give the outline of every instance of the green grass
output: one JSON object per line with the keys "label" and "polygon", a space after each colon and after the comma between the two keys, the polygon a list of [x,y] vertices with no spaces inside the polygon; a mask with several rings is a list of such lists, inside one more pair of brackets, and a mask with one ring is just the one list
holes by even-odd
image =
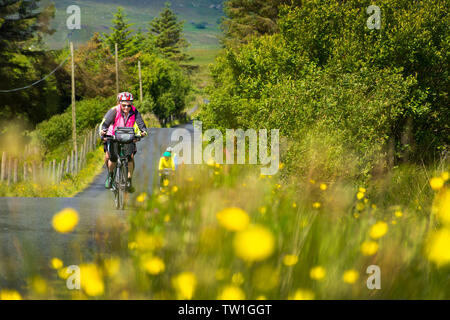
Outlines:
{"label": "green grass", "polygon": [[[450,299],[446,284],[450,263],[438,265],[428,254],[431,236],[448,229],[432,216],[429,208],[434,199],[446,191],[445,187],[438,192],[430,189],[424,168],[399,168],[363,186],[341,181],[327,181],[325,189],[322,181],[311,181],[306,177],[298,177],[291,183],[281,178],[283,171],[274,176],[260,176],[258,169],[245,166],[200,165],[180,168],[179,174],[163,192],[156,191],[152,196],[146,194],[134,195],[130,203],[135,207],[129,214],[126,222],[110,221],[110,226],[120,225],[120,228],[107,228],[102,230],[103,239],[118,239],[108,255],[98,253],[87,259],[78,254],[64,259],[84,261],[82,269],[87,267],[97,271],[85,273],[81,281],[82,291],[67,291],[64,278],[56,282],[45,278],[45,274],[63,274],[64,268],[58,270],[44,270],[40,277],[53,286],[41,294],[31,285],[19,290],[24,298],[37,298],[164,299],[266,298],[271,299],[307,298],[324,299]],[[381,290],[369,290],[366,283],[369,276],[365,270],[372,265],[380,266],[381,273]],[[391,195],[388,202],[381,202],[377,195],[376,185],[381,181],[387,185],[396,184],[388,193],[401,189],[403,193]],[[362,249],[362,243],[375,242],[375,248],[371,253]],[[411,169],[418,173],[414,185],[410,181]],[[342,277],[350,269],[356,277]],[[417,203],[419,189],[423,194]],[[232,292],[225,290],[228,286],[234,288]],[[358,191],[364,194],[358,199]],[[360,186],[367,190],[359,191]]]}

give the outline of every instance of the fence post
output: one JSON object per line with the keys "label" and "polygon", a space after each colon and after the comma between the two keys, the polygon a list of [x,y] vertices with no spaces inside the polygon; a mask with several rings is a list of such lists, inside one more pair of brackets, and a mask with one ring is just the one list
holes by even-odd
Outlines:
{"label": "fence post", "polygon": [[14,161],[14,172],[13,181],[15,185],[18,181],[18,158],[15,158]]}
{"label": "fence post", "polygon": [[[67,173],[69,173],[70,167],[70,155],[67,156],[67,161],[65,171]],[[64,168],[62,171],[64,172]]]}
{"label": "fence post", "polygon": [[36,181],[36,163],[34,159],[32,162],[32,175],[33,181]]}
{"label": "fence post", "polygon": [[1,169],[0,182],[2,182],[5,178],[6,162],[6,152],[3,152],[2,155],[1,165]]}
{"label": "fence post", "polygon": [[12,171],[12,157],[10,156],[8,157],[7,166],[7,185],[9,186],[11,181],[12,173],[11,175]]}
{"label": "fence post", "polygon": [[75,172],[75,161],[74,157],[75,159],[74,154],[75,156],[74,150],[71,151],[71,156],[70,171],[70,172],[73,176]]}
{"label": "fence post", "polygon": [[55,182],[56,182],[56,161],[57,160],[53,159],[52,164],[52,181]]}

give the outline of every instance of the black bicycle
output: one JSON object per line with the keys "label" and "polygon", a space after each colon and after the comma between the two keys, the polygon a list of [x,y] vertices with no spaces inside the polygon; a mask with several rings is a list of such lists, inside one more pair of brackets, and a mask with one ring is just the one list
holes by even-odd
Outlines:
{"label": "black bicycle", "polygon": [[[124,208],[128,192],[127,191],[128,165],[129,158],[134,151],[134,143],[140,140],[141,136],[136,136],[133,128],[127,127],[116,127],[114,136],[105,136],[105,139],[113,142],[111,145],[110,151],[117,155],[117,160],[116,167],[113,174],[113,179],[111,189],[114,194],[114,200],[116,209],[124,210]],[[105,169],[109,172],[108,168]]]}

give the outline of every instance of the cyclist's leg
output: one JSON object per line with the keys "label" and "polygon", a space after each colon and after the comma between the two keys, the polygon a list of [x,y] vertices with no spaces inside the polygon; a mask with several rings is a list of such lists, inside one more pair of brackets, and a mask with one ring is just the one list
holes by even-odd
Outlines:
{"label": "cyclist's leg", "polygon": [[134,155],[136,154],[137,150],[136,144],[134,142],[133,144],[133,151],[129,159],[128,166],[128,178],[131,179],[133,175],[135,163],[134,160]]}
{"label": "cyclist's leg", "polygon": [[110,173],[114,172],[115,166],[116,168],[117,159],[117,155],[115,151],[114,144],[115,143],[117,142],[109,141],[107,143],[108,162],[108,168]]}

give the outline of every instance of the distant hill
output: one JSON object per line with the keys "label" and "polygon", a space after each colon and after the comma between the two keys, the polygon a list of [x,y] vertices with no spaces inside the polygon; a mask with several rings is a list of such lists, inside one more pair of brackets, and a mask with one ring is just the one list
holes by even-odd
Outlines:
{"label": "distant hill", "polygon": [[92,36],[94,32],[108,32],[113,15],[116,11],[117,6],[122,6],[128,17],[130,23],[135,23],[132,27],[133,31],[142,28],[145,32],[148,27],[148,22],[158,15],[163,7],[165,2],[170,2],[174,11],[180,19],[185,21],[184,30],[185,37],[191,44],[191,48],[217,48],[219,45],[219,38],[221,34],[219,25],[221,17],[223,16],[223,4],[224,0],[173,0],[171,1],[163,0],[90,0],[43,0],[40,4],[45,5],[49,3],[54,3],[56,10],[55,18],[52,24],[56,32],[45,40],[50,48],[59,48],[65,45],[70,31],[66,26],[66,22],[68,15],[66,12],[67,7],[71,5],[78,5],[81,9],[81,18],[82,30],[74,30],[71,38],[76,43],[86,42]]}

